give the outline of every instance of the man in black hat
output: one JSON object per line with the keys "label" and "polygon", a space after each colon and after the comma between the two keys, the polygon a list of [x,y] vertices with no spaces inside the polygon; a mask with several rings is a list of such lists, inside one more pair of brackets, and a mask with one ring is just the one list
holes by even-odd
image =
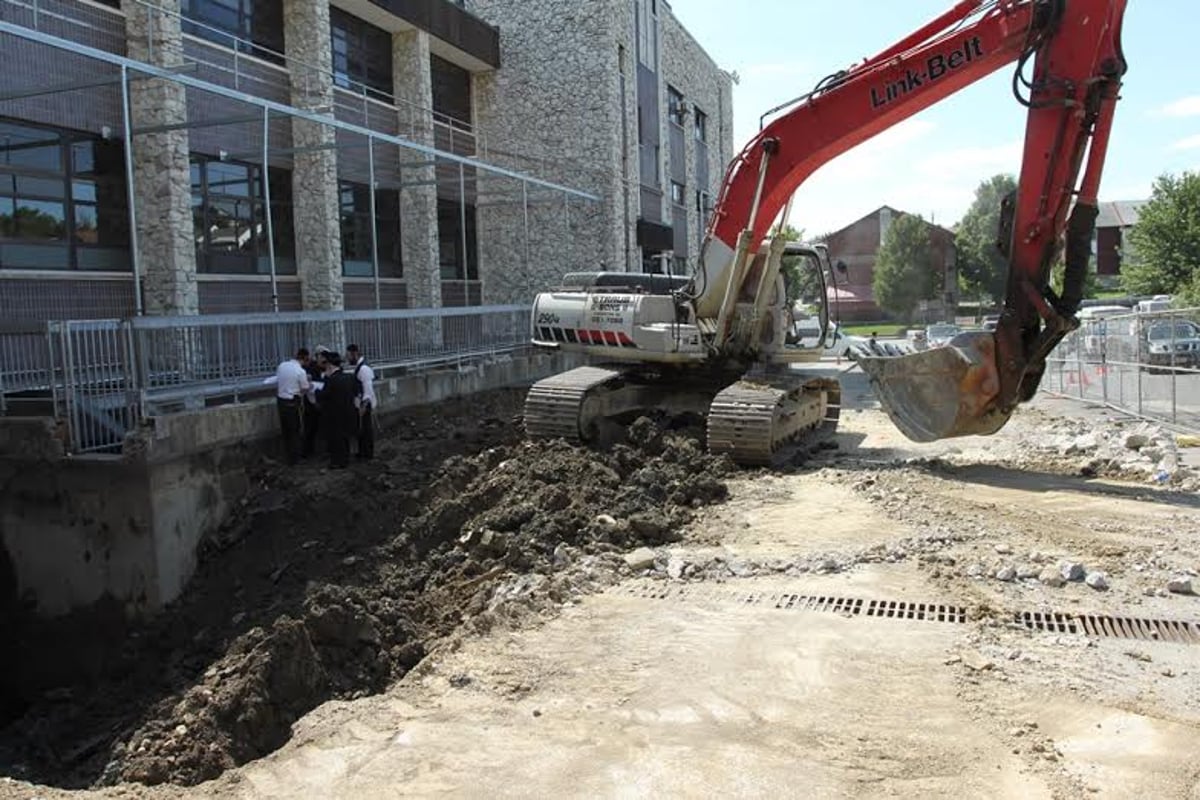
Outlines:
{"label": "man in black hat", "polygon": [[352,373],[343,370],[341,357],[335,352],[326,355],[326,368],[321,396],[321,424],[325,433],[329,456],[329,466],[333,469],[346,468],[349,464],[351,438],[357,430],[358,412],[356,406],[357,384]]}

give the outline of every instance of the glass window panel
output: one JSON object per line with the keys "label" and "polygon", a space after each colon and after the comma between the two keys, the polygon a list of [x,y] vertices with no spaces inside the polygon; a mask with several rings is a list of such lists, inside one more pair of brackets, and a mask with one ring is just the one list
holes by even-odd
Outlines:
{"label": "glass window panel", "polygon": [[212,195],[219,195],[249,197],[252,193],[252,183],[257,183],[253,179],[255,170],[247,165],[211,161],[206,164],[208,192]]}
{"label": "glass window panel", "polygon": [[70,269],[70,249],[65,245],[0,243],[0,267],[8,268],[41,269]]}
{"label": "glass window panel", "polygon": [[16,194],[45,198],[63,199],[65,194],[65,184],[63,180],[59,179],[38,178],[20,175],[16,179]]}
{"label": "glass window panel", "polygon": [[97,192],[95,183],[76,181],[72,185],[72,199],[76,202],[95,202],[97,198]]}
{"label": "glass window panel", "polygon": [[10,197],[0,197],[0,238],[8,239],[15,237],[16,228],[14,214],[14,200]]}
{"label": "glass window panel", "polygon": [[62,171],[62,151],[60,135],[56,132],[8,123],[0,123],[0,165],[56,172]]}
{"label": "glass window panel", "polygon": [[95,205],[80,203],[75,203],[74,208],[74,239],[77,243],[88,244],[99,244],[99,230],[97,209]]}
{"label": "glass window panel", "polygon": [[15,212],[17,238],[25,239],[63,240],[66,235],[65,212],[64,204],[60,202],[33,200],[18,197]]}
{"label": "glass window panel", "polygon": [[81,270],[112,271],[126,272],[132,269],[129,251],[123,248],[97,247],[79,247],[76,252],[77,267]]}
{"label": "glass window panel", "polygon": [[72,161],[72,167],[75,173],[89,173],[93,171],[95,167],[95,158],[92,142],[76,142],[71,145]]}

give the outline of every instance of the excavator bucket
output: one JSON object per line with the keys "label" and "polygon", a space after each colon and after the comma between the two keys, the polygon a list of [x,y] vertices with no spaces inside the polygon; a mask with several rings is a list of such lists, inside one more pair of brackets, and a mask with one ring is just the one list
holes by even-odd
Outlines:
{"label": "excavator bucket", "polygon": [[993,401],[998,393],[999,383],[995,354],[997,345],[992,334],[985,332],[967,332],[954,337],[947,345],[902,356],[859,355],[855,359],[870,379],[873,388],[887,414],[905,436],[916,442],[930,442],[940,439],[970,435],[987,435],[998,431],[1007,421],[1012,411],[1001,411]]}

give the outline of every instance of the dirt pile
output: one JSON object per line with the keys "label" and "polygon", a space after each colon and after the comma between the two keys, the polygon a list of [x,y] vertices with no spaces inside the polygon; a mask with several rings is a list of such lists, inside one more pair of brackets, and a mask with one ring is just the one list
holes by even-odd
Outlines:
{"label": "dirt pile", "polygon": [[[358,465],[353,473],[265,471],[242,511],[210,545],[206,563],[186,597],[146,630],[133,632],[121,658],[86,686],[52,688],[0,733],[0,762],[19,765],[14,776],[59,785],[126,782],[195,784],[281,746],[297,717],[329,698],[349,699],[380,691],[414,667],[433,644],[462,629],[480,630],[560,604],[572,596],[611,583],[624,567],[620,554],[629,548],[673,541],[696,508],[726,499],[729,462],[704,453],[697,427],[675,429],[671,421],[640,419],[628,429],[627,441],[602,454],[556,442],[524,443],[512,418],[480,412],[477,403],[433,424],[434,416],[398,423],[399,435],[380,448],[382,463]],[[514,397],[502,397],[492,405],[512,411]]]}

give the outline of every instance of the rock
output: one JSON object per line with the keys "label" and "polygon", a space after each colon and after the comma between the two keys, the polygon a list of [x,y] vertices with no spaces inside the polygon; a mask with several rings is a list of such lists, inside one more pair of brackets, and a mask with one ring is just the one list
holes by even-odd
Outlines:
{"label": "rock", "polygon": [[1082,563],[1076,562],[1062,562],[1059,566],[1060,573],[1063,579],[1067,581],[1077,582],[1082,581],[1086,578],[1087,572],[1086,568]]}
{"label": "rock", "polygon": [[1013,552],[1012,548],[1006,544],[998,544],[993,547],[997,553],[1005,555],[1010,554]]}
{"label": "rock", "polygon": [[188,731],[186,725],[181,724],[174,727],[174,732],[175,736],[179,737],[183,737],[187,735]]}
{"label": "rock", "polygon": [[977,671],[984,671],[989,670],[994,666],[993,662],[977,651],[966,651],[961,656],[961,660],[963,664],[972,670]]}
{"label": "rock", "polygon": [[1065,450],[1066,454],[1086,453],[1095,450],[1099,445],[1099,438],[1097,434],[1093,432],[1089,432],[1076,437],[1068,444]]}
{"label": "rock", "polygon": [[612,527],[616,525],[616,519],[612,516],[608,514],[600,514],[595,517],[595,522],[600,525],[606,527]]}
{"label": "rock", "polygon": [[1178,576],[1168,581],[1167,588],[1167,592],[1172,593],[1186,595],[1196,595],[1195,587],[1196,588],[1195,582],[1191,577],[1183,576]]}
{"label": "rock", "polygon": [[976,563],[969,566],[966,571],[966,575],[969,577],[980,577],[987,571],[985,565],[980,563]]}
{"label": "rock", "polygon": [[729,569],[732,574],[737,577],[747,577],[754,574],[754,569],[745,562],[738,560],[730,563],[729,565]]}
{"label": "rock", "polygon": [[676,556],[672,556],[668,561],[667,568],[668,577],[674,580],[680,579],[684,573],[686,566],[685,562],[680,558]]}
{"label": "rock", "polygon": [[821,561],[816,567],[816,571],[828,573],[838,571],[838,565],[837,561],[831,558],[828,558]]}
{"label": "rock", "polygon": [[645,547],[641,547],[625,555],[624,559],[627,565],[634,571],[640,571],[652,568],[656,559],[654,551]]}
{"label": "rock", "polygon": [[1086,575],[1085,581],[1088,586],[1098,591],[1106,591],[1109,587],[1106,575],[1101,572],[1091,572]]}
{"label": "rock", "polygon": [[1038,578],[1042,584],[1055,588],[1062,587],[1066,582],[1059,570],[1055,569],[1046,569],[1041,572]]}
{"label": "rock", "polygon": [[1149,435],[1141,430],[1137,430],[1126,435],[1123,441],[1123,445],[1126,449],[1137,450],[1149,444],[1151,440]]}
{"label": "rock", "polygon": [[1039,569],[1036,565],[1028,564],[1017,566],[1017,578],[1023,580],[1034,579],[1038,577],[1040,573]]}
{"label": "rock", "polygon": [[1016,569],[1010,565],[1002,568],[995,573],[995,578],[1000,581],[1009,582],[1013,581],[1017,575]]}

